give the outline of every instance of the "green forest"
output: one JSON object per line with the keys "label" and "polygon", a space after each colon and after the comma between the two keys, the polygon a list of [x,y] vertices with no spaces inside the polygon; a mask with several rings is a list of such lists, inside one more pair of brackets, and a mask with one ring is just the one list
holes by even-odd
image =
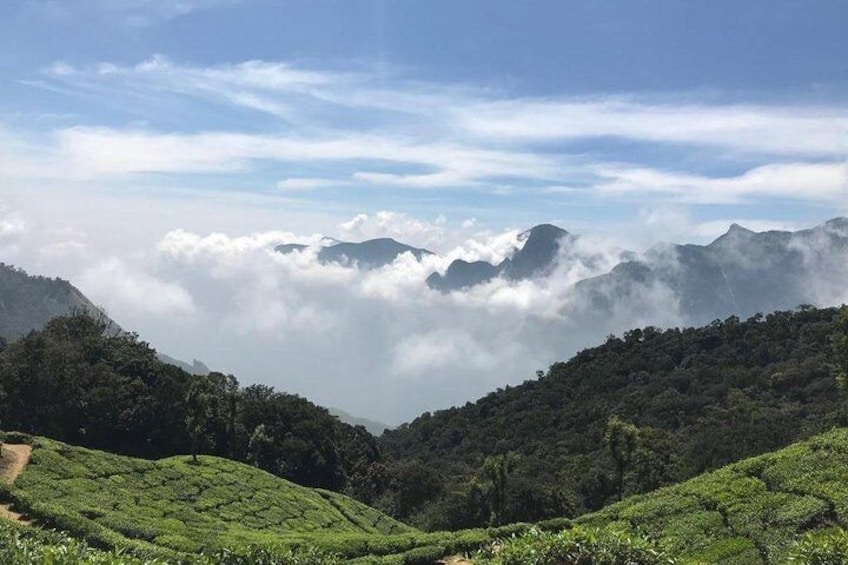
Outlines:
{"label": "green forest", "polygon": [[[631,562],[778,563],[805,553],[846,551],[844,484],[848,463],[845,431],[823,432],[848,426],[845,377],[848,366],[848,310],[801,307],[795,311],[715,322],[702,328],[632,330],[585,351],[518,386],[498,390],[471,404],[422,416],[377,438],[360,426],[346,425],[306,399],[259,385],[242,387],[232,375],[195,376],[158,360],[154,350],[132,333],[110,331],[107,322],[85,314],[61,317],[11,343],[0,343],[0,426],[36,445],[29,467],[13,486],[2,489],[4,500],[40,526],[39,531],[7,525],[2,535],[9,546],[49,552],[56,547],[110,563],[110,552],[128,551],[138,559],[219,559],[208,563],[276,563],[301,562],[428,563],[451,553],[474,553],[476,563],[529,563],[526,552],[551,551],[553,556],[590,547],[593,555],[644,555]],[[225,554],[258,560],[257,551],[270,553],[267,561],[226,561]],[[53,527],[80,542],[39,532]],[[816,436],[787,450],[760,456]],[[538,563],[582,563],[552,559]]]}

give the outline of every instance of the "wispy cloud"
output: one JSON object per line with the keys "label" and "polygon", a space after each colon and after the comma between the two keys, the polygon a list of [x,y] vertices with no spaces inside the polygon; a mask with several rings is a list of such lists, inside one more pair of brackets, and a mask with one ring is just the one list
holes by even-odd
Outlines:
{"label": "wispy cloud", "polygon": [[72,3],[55,0],[28,0],[27,7],[47,17],[55,19],[66,19],[74,17],[90,17],[91,14],[106,15],[115,19],[122,24],[135,27],[142,27],[188,15],[196,11],[235,4],[242,0],[78,0]]}
{"label": "wispy cloud", "polygon": [[[534,99],[466,85],[413,82],[398,76],[380,79],[366,68],[334,70],[310,68],[288,62],[251,61],[205,67],[178,63],[157,55],[136,65],[98,64],[80,68],[60,63],[43,70],[39,79],[45,88],[78,91],[107,100],[126,98],[134,108],[150,105],[145,128],[87,124],[55,131],[33,158],[35,165],[15,165],[17,171],[60,171],[74,178],[117,177],[142,173],[170,174],[252,172],[261,168],[277,175],[259,184],[282,191],[380,187],[421,190],[462,190],[495,194],[541,194],[600,199],[642,198],[702,203],[731,203],[771,198],[787,198],[817,202],[838,202],[845,198],[844,162],[848,151],[848,107],[840,105],[721,103],[640,96]],[[234,121],[238,124],[263,122],[261,133],[245,127],[220,128],[221,121],[201,117],[176,127],[159,125],[178,114],[186,98],[214,105],[224,117],[247,111],[260,113],[255,122]],[[614,138],[654,148],[644,153],[596,149],[596,140]],[[321,162],[322,173],[302,175],[295,165]],[[732,176],[710,170],[723,170],[729,161],[742,172]],[[698,155],[697,167],[688,171],[694,152]],[[662,148],[663,161],[652,158]]]}
{"label": "wispy cloud", "polygon": [[598,190],[607,193],[622,195],[630,194],[640,196],[655,194],[666,196],[679,201],[693,203],[737,203],[763,197],[842,203],[848,202],[848,165],[844,162],[823,163],[783,163],[766,165],[749,170],[739,176],[715,177],[668,172],[647,168],[621,167],[607,167],[597,172],[610,180],[598,184]]}

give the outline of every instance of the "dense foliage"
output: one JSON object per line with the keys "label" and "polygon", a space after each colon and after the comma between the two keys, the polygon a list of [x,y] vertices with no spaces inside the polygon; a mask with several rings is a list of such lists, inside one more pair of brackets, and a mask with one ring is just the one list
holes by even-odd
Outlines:
{"label": "dense foliage", "polygon": [[133,334],[109,332],[107,323],[83,314],[53,319],[40,331],[34,331],[5,347],[0,343],[0,421],[6,429],[18,429],[79,445],[145,457],[157,457],[188,453],[206,453],[251,463],[267,471],[302,484],[340,491],[356,481],[364,468],[379,458],[374,438],[363,429],[341,423],[327,411],[298,396],[278,392],[258,384],[241,389],[234,377],[217,373],[198,377],[158,360],[154,351]]}
{"label": "dense foliage", "polygon": [[[452,528],[578,515],[601,507],[623,495],[643,492],[683,480],[742,458],[772,450],[848,422],[848,406],[836,378],[834,348],[846,331],[839,310],[803,308],[744,320],[732,318],[700,328],[660,330],[651,327],[629,331],[622,338],[610,337],[604,345],[583,351],[568,362],[554,364],[546,375],[515,387],[507,387],[465,406],[423,415],[411,423],[384,434],[379,441],[385,453],[419,476],[417,492],[397,472],[386,494],[361,498],[423,528]],[[406,505],[397,505],[398,494],[410,495]]]}
{"label": "dense foliage", "polygon": [[[830,561],[810,561],[800,556],[818,553],[834,556],[848,550],[845,535],[826,532],[833,526],[848,527],[848,429],[839,429],[775,452],[748,459],[677,485],[644,495],[638,495],[580,518],[578,522],[586,526],[614,526],[635,530],[656,540],[672,554],[687,562],[706,563],[782,563],[794,554],[797,563],[846,563],[841,559]],[[804,538],[806,532],[816,533]]]}
{"label": "dense foliage", "polygon": [[109,547],[131,545],[143,548],[150,544],[182,552],[196,553],[204,549],[266,545],[285,536],[313,533],[391,534],[410,533],[412,529],[356,501],[332,492],[304,488],[247,465],[203,455],[196,464],[183,455],[154,462],[75,447],[45,439],[38,439],[26,472],[8,490],[8,495],[23,512],[42,521]]}
{"label": "dense foliage", "polygon": [[477,555],[477,562],[482,565],[673,565],[678,562],[656,544],[645,538],[628,531],[608,528],[601,529],[577,527],[555,533],[533,530],[519,537],[511,538]]}
{"label": "dense foliage", "polygon": [[244,462],[301,484],[345,493],[407,523],[428,530],[453,530],[582,515],[628,495],[672,484],[739,459],[772,450],[848,422],[845,369],[848,365],[848,316],[837,309],[802,309],[741,320],[734,318],[693,329],[636,329],[556,365],[540,378],[500,390],[465,406],[422,416],[376,440],[362,428],[346,425],[307,400],[260,385],[241,387],[233,376],[215,373],[199,378],[158,360],[154,351],[132,334],[108,332],[104,324],[86,316],[62,317],[10,344],[0,344],[0,420],[7,429],[16,428],[79,445],[150,458],[189,453],[217,455]]}
{"label": "dense foliage", "polygon": [[[203,455],[195,465],[188,456],[153,462],[68,446],[51,440],[36,438],[32,463],[13,485],[1,487],[0,501],[13,501],[13,508],[38,519],[35,526],[14,528],[0,519],[0,551],[12,556],[1,563],[22,563],[20,555],[63,555],[62,560],[43,559],[44,564],[147,565],[163,562],[188,565],[329,565],[343,562],[358,565],[430,565],[447,554],[474,553],[477,565],[657,564],[661,563],[706,564],[844,563],[848,550],[848,493],[845,470],[848,466],[848,429],[838,429],[779,451],[748,459],[671,487],[632,497],[572,522],[561,520],[455,532],[422,533],[403,526],[369,508],[337,494],[300,487],[245,465]],[[44,526],[54,526],[111,553],[93,551],[85,545],[39,529]]]}

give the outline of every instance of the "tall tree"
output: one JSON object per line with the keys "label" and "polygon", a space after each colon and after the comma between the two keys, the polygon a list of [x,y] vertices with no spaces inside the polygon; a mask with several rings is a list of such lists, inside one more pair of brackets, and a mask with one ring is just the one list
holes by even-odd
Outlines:
{"label": "tall tree", "polygon": [[613,415],[608,421],[605,434],[605,439],[615,466],[615,478],[618,500],[622,500],[625,475],[631,464],[638,440],[638,428],[634,425],[624,421]]}

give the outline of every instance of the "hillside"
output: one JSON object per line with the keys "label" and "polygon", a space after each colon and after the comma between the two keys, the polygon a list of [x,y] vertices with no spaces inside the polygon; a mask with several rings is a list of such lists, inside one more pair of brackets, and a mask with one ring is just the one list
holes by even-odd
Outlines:
{"label": "hillside", "polygon": [[[843,563],[848,551],[848,493],[845,470],[848,465],[848,429],[837,429],[777,451],[745,460],[670,487],[632,497],[575,521],[555,520],[535,525],[517,524],[498,529],[421,534],[345,497],[297,486],[246,466],[212,457],[203,457],[197,466],[186,456],[152,462],[122,457],[37,438],[32,463],[13,486],[0,489],[2,500],[15,499],[16,507],[39,519],[34,526],[22,527],[0,520],[0,557],[15,557],[3,562],[29,564],[36,555],[62,555],[64,564],[140,565],[130,554],[200,565],[289,564],[429,565],[447,554],[470,552],[478,565],[524,565],[528,563],[552,563],[727,564],[764,565],[791,562],[809,563],[809,555],[819,555],[818,563]],[[123,555],[90,550],[80,543],[81,537],[105,549],[119,549]],[[73,540],[40,528],[52,524],[78,538]],[[551,555],[569,555],[570,561],[545,560]]]}
{"label": "hillside", "polygon": [[[577,515],[615,500],[617,492],[616,470],[603,435],[612,416],[635,426],[638,446],[633,464],[623,481],[624,494],[643,492],[695,476],[699,473],[783,446],[848,422],[848,409],[834,379],[832,341],[842,331],[836,309],[805,309],[742,320],[732,318],[700,328],[661,330],[650,328],[633,330],[598,347],[585,350],[566,363],[558,363],[537,380],[499,390],[464,406],[425,415],[380,437],[380,446],[388,456],[435,471],[428,477],[430,489],[420,496],[408,519],[425,528],[460,527],[495,521],[531,521],[559,515]],[[504,465],[509,477],[504,498],[492,498],[487,477],[492,466]]]}
{"label": "hillside", "polygon": [[805,533],[834,527],[848,528],[848,429],[838,429],[772,453],[745,460],[680,484],[645,495],[635,496],[580,519],[577,523],[584,526],[622,525],[658,541],[684,562],[703,563],[782,563],[795,542]]}
{"label": "hillside", "polygon": [[54,317],[67,315],[75,310],[90,312],[100,312],[100,310],[77,289],[67,281],[57,278],[53,279],[45,277],[31,276],[24,271],[9,265],[0,264],[0,338],[13,340],[35,329],[39,329]]}
{"label": "hillside", "polygon": [[254,463],[267,471],[303,485],[341,491],[355,481],[365,466],[379,457],[374,439],[364,428],[347,425],[306,399],[259,385],[240,387],[234,376],[219,373],[197,376],[158,360],[155,351],[132,334],[111,335],[103,331],[103,323],[84,315],[51,320],[41,331],[35,331],[4,347],[0,344],[0,420],[4,426],[82,446],[140,457],[155,458],[194,452]]}
{"label": "hillside", "polygon": [[202,548],[240,547],[275,542],[284,537],[320,532],[324,534],[389,534],[412,533],[412,529],[356,501],[334,493],[302,487],[250,466],[214,457],[201,457],[197,466],[186,456],[150,461],[85,449],[46,439],[37,439],[28,467],[15,483],[11,493],[17,509],[46,523],[56,525],[72,534],[120,547],[125,540],[136,540],[179,551],[196,552]]}

